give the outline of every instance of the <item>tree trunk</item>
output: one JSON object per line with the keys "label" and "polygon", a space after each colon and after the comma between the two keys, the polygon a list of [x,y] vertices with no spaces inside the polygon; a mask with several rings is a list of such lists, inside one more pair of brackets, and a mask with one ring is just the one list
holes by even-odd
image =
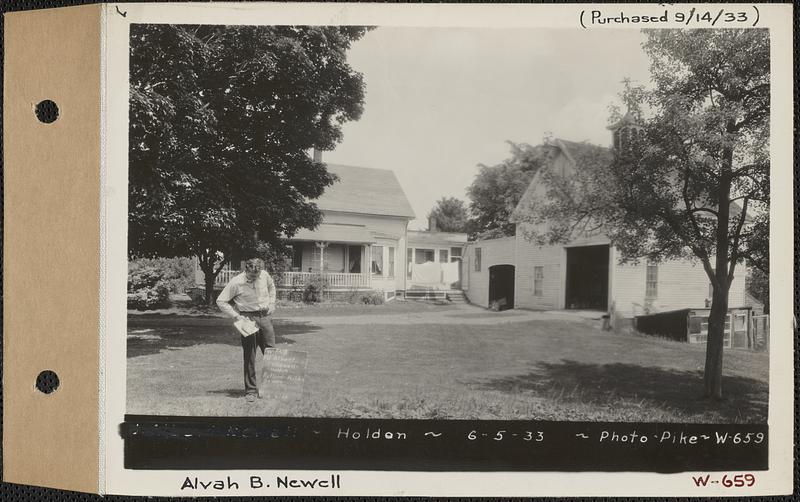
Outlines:
{"label": "tree trunk", "polygon": [[717,399],[722,399],[722,380],[723,348],[725,325],[728,313],[728,287],[714,288],[712,302],[708,322],[708,332],[704,378],[705,396]]}
{"label": "tree trunk", "polygon": [[213,263],[210,270],[203,269],[205,281],[205,294],[206,302],[207,306],[211,307],[215,304],[214,291],[214,285],[216,277],[213,268]]}
{"label": "tree trunk", "polygon": [[[709,316],[704,380],[705,396],[715,399],[722,399],[722,375],[724,331],[728,308],[728,295],[730,283],[729,266],[732,272],[735,263],[729,264],[729,237],[728,228],[730,216],[731,169],[733,157],[733,150],[727,147],[723,153],[723,157],[718,190],[716,195],[717,209],[716,248],[714,277],[712,278],[713,290],[711,309]],[[733,125],[729,124],[729,130]]]}
{"label": "tree trunk", "polygon": [[205,295],[206,305],[210,307],[214,305],[215,301],[214,294],[214,285],[216,277],[219,271],[215,270],[214,259],[210,256],[199,256],[199,264],[204,276]]}

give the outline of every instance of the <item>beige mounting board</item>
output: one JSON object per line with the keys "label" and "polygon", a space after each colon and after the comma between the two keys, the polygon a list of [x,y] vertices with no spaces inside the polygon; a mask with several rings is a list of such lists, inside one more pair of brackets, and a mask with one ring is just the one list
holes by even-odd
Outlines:
{"label": "beige mounting board", "polygon": [[[3,481],[97,493],[99,485],[99,250],[101,83],[101,6],[88,6],[5,14],[4,123],[4,235]],[[58,389],[47,396],[34,388],[37,376],[43,370],[53,370],[61,380]],[[37,102],[53,100],[61,111],[57,120],[49,124],[41,123],[34,112]]]}

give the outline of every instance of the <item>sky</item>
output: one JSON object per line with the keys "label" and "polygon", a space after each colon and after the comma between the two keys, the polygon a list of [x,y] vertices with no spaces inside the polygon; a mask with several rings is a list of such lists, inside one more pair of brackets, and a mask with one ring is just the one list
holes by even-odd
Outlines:
{"label": "sky", "polygon": [[367,91],[362,119],[343,125],[344,138],[334,151],[323,153],[324,162],[394,170],[417,216],[408,228],[423,229],[427,227],[426,215],[441,196],[456,197],[468,202],[466,190],[478,172],[480,164],[495,165],[511,155],[507,141],[539,144],[546,133],[565,139],[609,145],[608,106],[618,100],[624,77],[645,85],[649,80],[648,61],[640,46],[645,37],[637,30],[607,30],[378,27],[353,44],[347,58],[352,67],[363,74]]}

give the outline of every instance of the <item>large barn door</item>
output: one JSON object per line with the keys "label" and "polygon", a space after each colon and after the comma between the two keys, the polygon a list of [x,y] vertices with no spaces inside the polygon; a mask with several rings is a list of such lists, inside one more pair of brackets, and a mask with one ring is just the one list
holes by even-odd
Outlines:
{"label": "large barn door", "polygon": [[609,265],[609,245],[604,245],[567,248],[566,293],[566,309],[608,310]]}

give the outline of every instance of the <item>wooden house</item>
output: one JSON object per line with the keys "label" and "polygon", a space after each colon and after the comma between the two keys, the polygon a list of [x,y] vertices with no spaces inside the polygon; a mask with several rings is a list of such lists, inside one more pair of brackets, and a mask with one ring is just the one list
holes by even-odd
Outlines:
{"label": "wooden house", "polygon": [[406,258],[406,285],[408,291],[438,291],[447,292],[460,290],[461,286],[463,249],[467,241],[467,235],[463,233],[438,231],[434,218],[429,221],[429,229],[424,231],[414,230],[409,230]]}
{"label": "wooden house", "polygon": [[[326,189],[322,196],[315,201],[323,213],[323,222],[314,230],[302,229],[288,241],[292,249],[292,255],[285,271],[277,275],[278,289],[284,293],[301,289],[313,279],[320,277],[324,279],[328,292],[377,291],[383,293],[386,299],[405,294],[408,289],[423,291],[436,291],[441,298],[460,284],[460,263],[463,247],[467,239],[466,234],[434,231],[408,231],[408,223],[416,217],[403,190],[393,171],[380,169],[327,164],[328,170],[337,175],[338,181]],[[220,288],[241,271],[238,265],[225,267],[217,278],[215,285]],[[202,275],[198,270],[197,283],[202,284]]]}
{"label": "wooden house", "polygon": [[328,170],[338,176],[339,181],[327,189],[316,202],[324,216],[322,224],[314,230],[303,229],[289,240],[293,250],[291,265],[287,272],[283,273],[280,286],[289,287],[306,283],[310,277],[319,274],[325,278],[330,290],[376,290],[384,293],[388,299],[405,290],[403,259],[406,253],[407,231],[408,223],[416,217],[393,171],[380,169],[327,164]]}

